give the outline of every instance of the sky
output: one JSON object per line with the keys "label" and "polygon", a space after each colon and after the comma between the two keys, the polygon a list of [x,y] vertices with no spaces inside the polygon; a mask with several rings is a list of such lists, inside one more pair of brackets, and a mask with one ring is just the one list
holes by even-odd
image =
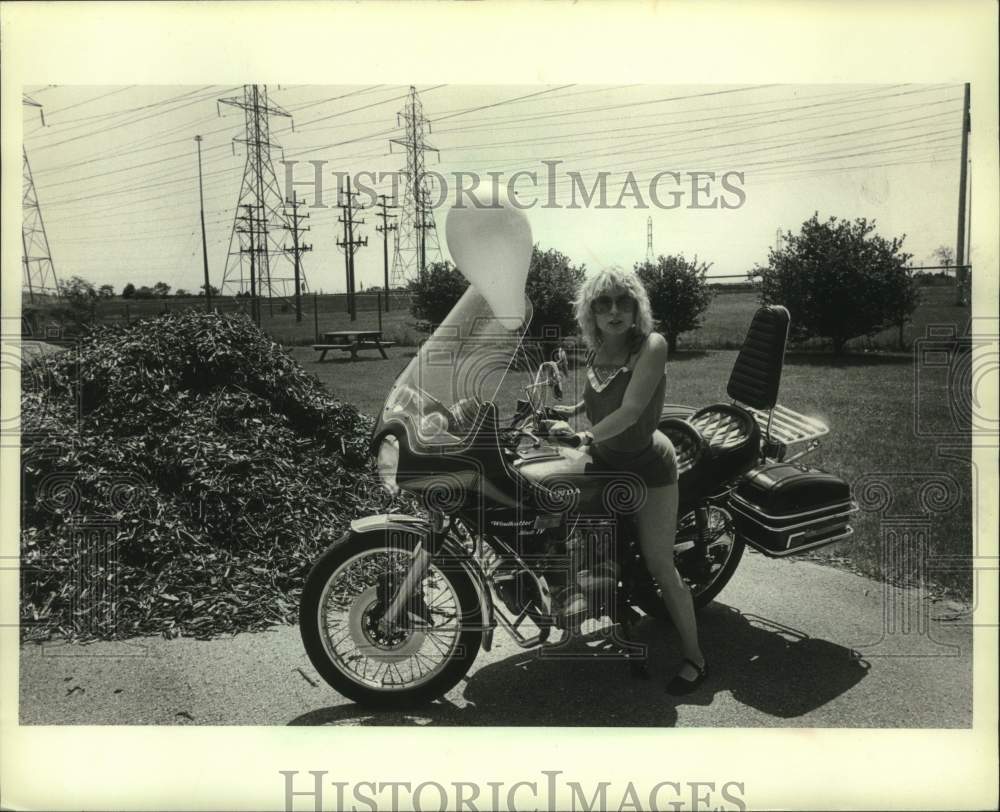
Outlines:
{"label": "sky", "polygon": [[[914,264],[935,264],[934,249],[955,244],[960,160],[962,85],[570,85],[416,86],[427,124],[425,165],[448,182],[446,201],[433,211],[445,259],[444,217],[455,196],[455,172],[476,173],[487,190],[491,171],[505,188],[517,172],[538,173],[537,186],[525,174],[516,178],[517,199],[525,203],[534,238],[542,249],[554,248],[591,270],[611,265],[629,267],[645,258],[651,217],[654,254],[681,254],[710,263],[709,277],[739,275],[764,262],[780,231],[795,230],[812,215],[875,219],[884,237],[904,235]],[[219,100],[243,98],[242,86],[59,86],[25,87],[25,95],[42,107],[24,105],[24,140],[58,278],[81,276],[97,285],[156,284],[197,291],[203,280],[195,135],[201,135],[208,259],[211,284],[222,287],[246,159],[243,111]],[[398,114],[407,107],[409,87],[391,85],[337,86],[269,85],[269,102],[287,114],[270,117],[271,158],[279,184],[284,180],[284,161],[296,161],[295,180],[312,181],[311,161],[323,161],[323,208],[308,185],[295,186],[309,216],[303,265],[311,291],[343,292],[345,279],[335,173],[392,173],[405,169],[405,149],[391,141],[407,137]],[[369,242],[356,253],[356,276],[360,288],[383,283],[383,251],[372,209],[357,232]],[[580,188],[592,188],[604,171],[607,205],[584,205]],[[378,193],[392,193],[391,179],[373,185]],[[279,263],[272,274],[291,276]]]}

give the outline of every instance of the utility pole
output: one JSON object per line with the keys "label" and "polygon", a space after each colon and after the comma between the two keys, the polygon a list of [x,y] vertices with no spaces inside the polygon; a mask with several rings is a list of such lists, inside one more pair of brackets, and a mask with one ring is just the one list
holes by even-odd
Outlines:
{"label": "utility pole", "polygon": [[[968,189],[968,206],[966,242],[966,251],[965,258],[971,269],[971,224],[972,206],[973,190],[970,182]],[[968,163],[968,172],[971,177],[971,169],[971,159]]]}
{"label": "utility pole", "polygon": [[248,235],[249,247],[240,249],[242,253],[249,254],[250,268],[251,317],[256,325],[260,327],[260,317],[257,296],[257,279],[256,275],[257,265],[257,248],[255,242],[255,227],[253,209],[252,204],[245,204],[245,216],[237,218],[237,222],[247,224],[242,228],[238,225],[235,230],[236,233]]}
{"label": "utility pole", "polygon": [[302,322],[301,283],[301,254],[312,250],[312,245],[299,244],[299,232],[309,231],[310,227],[300,228],[300,220],[310,219],[308,214],[301,215],[298,210],[301,202],[297,200],[297,195],[293,190],[293,196],[291,200],[286,202],[292,207],[289,217],[291,226],[284,227],[292,233],[293,245],[291,249],[285,248],[285,252],[291,252],[294,256],[294,282],[296,322]]}
{"label": "utility pole", "polygon": [[956,251],[956,305],[965,305],[965,284],[967,272],[966,266],[965,242],[967,192],[968,146],[968,138],[971,127],[970,104],[970,85],[967,81],[964,86],[964,96],[962,128],[960,178],[959,187],[958,216]]}
{"label": "utility pole", "polygon": [[387,204],[387,196],[383,194],[378,196],[380,202],[377,205],[379,209],[376,214],[382,221],[382,225],[376,225],[376,231],[383,234],[384,283],[385,299],[385,311],[390,312],[390,300],[389,291],[390,287],[388,253],[388,236],[390,232],[396,231],[398,227],[395,223],[389,224],[388,219],[395,216],[388,214],[388,209],[397,209],[397,206]]}
{"label": "utility pole", "polygon": [[358,247],[368,245],[367,237],[356,239],[354,231],[355,226],[363,225],[365,220],[354,220],[354,213],[365,208],[360,206],[355,206],[354,199],[358,193],[351,190],[350,179],[348,174],[346,184],[346,191],[342,197],[343,202],[339,204],[343,214],[337,220],[343,224],[344,236],[343,240],[338,240],[337,244],[344,249],[347,289],[348,308],[352,322],[356,320],[355,281],[354,255]]}
{"label": "utility pole", "polygon": [[199,133],[194,139],[197,144],[199,188],[200,213],[201,231],[203,251],[204,283],[206,302],[206,311],[210,313],[212,310],[211,288],[208,264],[206,232],[205,223],[203,193],[202,168],[201,143],[203,139]]}

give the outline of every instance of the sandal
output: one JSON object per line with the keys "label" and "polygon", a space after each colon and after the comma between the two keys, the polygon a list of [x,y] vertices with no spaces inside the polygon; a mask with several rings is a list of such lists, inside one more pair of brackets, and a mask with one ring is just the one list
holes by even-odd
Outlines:
{"label": "sandal", "polygon": [[704,683],[708,676],[707,659],[702,666],[698,666],[695,662],[686,657],[681,665],[687,664],[691,665],[697,673],[695,680],[689,680],[683,677],[679,673],[670,680],[666,687],[667,692],[673,695],[686,695],[692,693]]}

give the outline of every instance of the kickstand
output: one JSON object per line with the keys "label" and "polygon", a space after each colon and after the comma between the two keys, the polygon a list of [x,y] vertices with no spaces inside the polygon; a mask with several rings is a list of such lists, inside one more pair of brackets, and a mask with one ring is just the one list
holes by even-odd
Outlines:
{"label": "kickstand", "polygon": [[637,624],[641,618],[637,615],[631,607],[624,607],[621,615],[621,641],[624,645],[629,665],[629,670],[631,678],[647,680],[650,678],[645,647],[639,643],[636,628]]}

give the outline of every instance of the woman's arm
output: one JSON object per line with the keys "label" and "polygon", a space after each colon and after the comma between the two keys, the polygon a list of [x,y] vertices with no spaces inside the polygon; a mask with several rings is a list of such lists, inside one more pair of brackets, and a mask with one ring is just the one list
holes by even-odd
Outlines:
{"label": "woman's arm", "polygon": [[603,442],[616,436],[633,426],[648,403],[661,379],[667,359],[667,343],[661,334],[653,332],[647,338],[637,361],[620,407],[593,426],[591,430],[595,442]]}

